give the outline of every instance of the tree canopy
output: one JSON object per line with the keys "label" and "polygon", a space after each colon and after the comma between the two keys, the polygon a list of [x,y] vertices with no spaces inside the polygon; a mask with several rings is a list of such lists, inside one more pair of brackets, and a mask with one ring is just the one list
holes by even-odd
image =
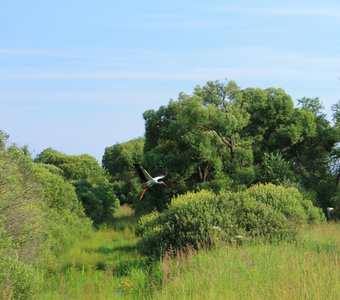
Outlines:
{"label": "tree canopy", "polygon": [[76,193],[84,208],[87,216],[91,218],[95,224],[111,220],[114,209],[120,204],[115,194],[113,185],[105,172],[94,157],[86,154],[80,155],[67,155],[50,148],[40,152],[35,161],[41,163],[54,166],[60,169],[64,179],[71,183],[75,188]]}
{"label": "tree canopy", "polygon": [[137,138],[127,142],[118,144],[106,148],[103,156],[102,163],[103,167],[110,175],[110,180],[112,183],[117,196],[121,204],[127,203],[132,204],[136,198],[140,188],[140,184],[139,180],[136,176],[133,166],[136,163],[142,163],[144,158],[144,138]]}
{"label": "tree canopy", "polygon": [[[336,157],[335,145],[339,139],[339,127],[337,122],[338,106],[334,106],[334,127],[327,119],[319,98],[304,98],[297,100],[296,107],[291,97],[281,88],[250,88],[242,89],[233,81],[210,81],[202,86],[196,86],[191,96],[181,92],[176,100],[171,99],[167,105],[162,106],[157,110],[148,110],[144,112],[145,128],[145,140],[143,153],[138,156],[150,173],[156,173],[162,170],[167,172],[170,185],[169,189],[154,189],[144,201],[143,205],[150,208],[164,209],[174,195],[181,194],[191,190],[206,188],[216,191],[228,189],[236,191],[260,182],[299,186],[300,190],[309,194],[322,207],[327,206],[337,191],[338,182],[335,169],[330,166],[330,159]],[[123,176],[131,176],[131,169],[126,166],[132,163],[135,151],[131,146],[135,141],[119,144],[106,149],[103,161],[104,166],[112,173],[122,171]],[[121,198],[134,196],[130,191],[124,192],[121,188]],[[112,165],[117,171],[113,171]],[[112,181],[118,181],[117,177]]]}

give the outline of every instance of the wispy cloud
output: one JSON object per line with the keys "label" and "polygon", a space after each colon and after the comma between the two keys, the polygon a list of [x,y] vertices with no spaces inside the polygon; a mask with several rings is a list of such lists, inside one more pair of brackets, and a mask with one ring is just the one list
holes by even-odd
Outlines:
{"label": "wispy cloud", "polygon": [[216,78],[221,78],[230,77],[234,79],[249,79],[259,77],[263,80],[273,80],[271,79],[284,80],[288,79],[299,81],[318,81],[322,82],[331,80],[337,76],[337,73],[333,71],[315,70],[307,70],[291,67],[279,68],[255,66],[227,67],[193,67],[184,69],[164,71],[84,71],[48,71],[34,71],[30,72],[26,71],[18,72],[10,74],[0,74],[0,81],[46,81],[78,80],[82,81],[93,80],[149,80],[156,81],[165,80],[182,81],[180,80],[188,81],[197,80],[195,81],[210,80]]}
{"label": "wispy cloud", "polygon": [[[200,80],[230,77],[234,79],[252,76],[261,76],[264,80],[275,78],[281,79],[287,77],[298,81],[307,80],[318,80],[322,81],[329,80],[335,76],[339,76],[340,62],[340,56],[332,56],[314,55],[295,52],[283,52],[269,48],[252,46],[254,47],[232,47],[224,49],[214,50],[180,51],[150,51],[135,49],[128,50],[102,49],[85,50],[79,49],[62,49],[58,50],[40,49],[0,49],[0,54],[9,55],[15,57],[25,56],[28,60],[25,66],[13,66],[4,64],[0,72],[0,81],[42,81],[65,80],[151,80],[155,81],[164,80]],[[30,57],[41,56],[52,56],[65,58],[68,63],[51,65],[36,64],[34,60],[30,63]],[[81,63],[77,62],[74,58],[81,58]]]}
{"label": "wispy cloud", "polygon": [[212,10],[216,12],[225,12],[241,15],[263,16],[270,17],[310,17],[333,18],[340,18],[340,5],[332,3],[332,4],[325,2],[321,4],[306,3],[305,6],[299,3],[293,4],[290,3],[288,4],[272,2],[267,3],[255,2],[255,5],[248,2],[247,4],[243,3],[243,5],[238,4],[236,5],[224,5],[212,7],[206,7],[207,10]]}

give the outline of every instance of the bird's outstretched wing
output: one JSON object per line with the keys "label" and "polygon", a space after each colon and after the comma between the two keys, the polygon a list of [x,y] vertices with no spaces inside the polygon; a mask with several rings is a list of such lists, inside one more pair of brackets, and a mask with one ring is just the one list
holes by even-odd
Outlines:
{"label": "bird's outstretched wing", "polygon": [[141,179],[145,182],[151,179],[152,179],[151,175],[141,166],[138,164],[134,164],[134,166]]}

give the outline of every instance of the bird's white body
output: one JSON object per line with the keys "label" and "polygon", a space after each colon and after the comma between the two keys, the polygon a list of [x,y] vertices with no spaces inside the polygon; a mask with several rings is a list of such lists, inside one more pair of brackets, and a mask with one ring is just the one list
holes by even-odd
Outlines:
{"label": "bird's white body", "polygon": [[142,185],[143,191],[142,196],[141,194],[140,200],[143,198],[144,194],[147,190],[149,188],[153,186],[154,185],[162,185],[167,186],[165,182],[161,179],[165,179],[165,175],[161,175],[159,176],[153,177],[141,166],[137,164],[133,165],[135,166],[136,170],[140,177],[143,181]]}
{"label": "bird's white body", "polygon": [[165,184],[162,180],[165,176],[161,175],[163,176],[158,176],[150,179],[147,181],[143,183],[142,182],[142,187],[145,188],[145,187],[149,188],[156,184],[164,185]]}

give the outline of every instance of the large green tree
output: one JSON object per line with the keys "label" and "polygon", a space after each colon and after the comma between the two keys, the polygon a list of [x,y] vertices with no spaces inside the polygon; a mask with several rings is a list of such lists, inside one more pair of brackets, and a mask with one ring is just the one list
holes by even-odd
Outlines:
{"label": "large green tree", "polygon": [[241,106],[249,113],[251,119],[241,134],[253,138],[253,149],[255,162],[258,163],[262,161],[262,157],[264,153],[273,152],[286,146],[291,142],[286,137],[283,141],[282,137],[283,133],[287,131],[287,127],[292,123],[292,119],[294,112],[294,105],[290,96],[281,89],[269,88],[264,90],[257,88],[247,88],[242,91],[242,96],[239,101]]}
{"label": "large green tree", "polygon": [[306,138],[302,139],[295,144],[291,146],[287,152],[294,168],[294,171],[296,175],[300,180],[305,188],[315,191],[317,197],[317,201],[319,205],[325,208],[329,205],[329,200],[336,189],[335,181],[330,168],[330,158],[337,140],[336,130],[332,127],[325,114],[321,112],[322,106],[318,98],[304,98],[298,101],[302,108],[296,109],[307,114],[311,114],[314,122],[314,134],[309,134]]}
{"label": "large green tree", "polygon": [[[313,196],[315,201],[322,207],[332,203],[331,199],[337,188],[340,176],[336,167],[337,153],[335,146],[339,138],[339,104],[334,105],[334,127],[330,124],[322,110],[322,105],[319,98],[303,98],[298,100],[296,108],[290,95],[280,88],[252,88],[240,89],[234,81],[221,82],[217,81],[210,81],[202,86],[196,86],[191,96],[181,92],[176,100],[170,100],[168,105],[161,106],[158,110],[148,110],[144,112],[145,126],[145,139],[143,164],[153,175],[162,170],[167,172],[170,188],[156,187],[152,188],[142,204],[149,208],[163,209],[174,195],[181,194],[189,190],[206,188],[218,191],[225,189],[239,189],[257,182],[269,182],[280,184],[299,186],[301,190]],[[125,168],[133,163],[131,145],[124,144],[107,148],[103,161],[106,168],[112,174],[121,170],[123,174],[133,175]],[[121,188],[121,198],[130,193],[125,188]],[[119,182],[119,175],[114,175],[117,185]],[[129,182],[130,188],[134,189],[134,183]]]}
{"label": "large green tree", "polygon": [[110,220],[115,209],[119,204],[119,202],[115,195],[113,186],[105,172],[94,157],[86,154],[80,155],[67,155],[49,148],[40,153],[36,158],[36,162],[38,162],[55,166],[62,170],[63,177],[71,183],[72,183],[76,190],[77,195],[85,210],[86,215],[92,219],[95,224],[98,224]]}
{"label": "large green tree", "polygon": [[162,189],[158,192],[154,191],[154,197],[150,196],[149,200],[158,208],[168,202],[172,195],[179,194],[191,189],[214,182],[220,182],[224,188],[249,183],[253,180],[251,140],[247,137],[243,139],[240,133],[247,124],[250,116],[239,104],[238,99],[240,92],[239,87],[233,82],[223,83],[217,82],[209,82],[203,87],[197,86],[192,96],[180,93],[177,101],[171,100],[167,106],[162,106],[157,110],[148,110],[144,114],[146,132],[145,137],[145,164],[153,172],[165,169],[168,173],[170,188],[166,190]]}

